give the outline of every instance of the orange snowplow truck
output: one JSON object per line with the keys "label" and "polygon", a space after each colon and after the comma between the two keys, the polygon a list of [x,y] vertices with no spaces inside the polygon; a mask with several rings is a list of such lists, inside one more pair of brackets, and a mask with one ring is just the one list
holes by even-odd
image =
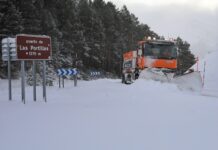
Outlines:
{"label": "orange snowplow truck", "polygon": [[160,69],[165,72],[169,73],[175,72],[177,68],[177,47],[174,41],[166,40],[155,40],[157,39],[151,40],[152,39],[149,40],[139,41],[137,50],[128,51],[123,54],[123,61],[122,82],[125,83],[132,83],[133,81],[134,80],[138,78],[141,70],[143,70],[147,68],[155,68]]}

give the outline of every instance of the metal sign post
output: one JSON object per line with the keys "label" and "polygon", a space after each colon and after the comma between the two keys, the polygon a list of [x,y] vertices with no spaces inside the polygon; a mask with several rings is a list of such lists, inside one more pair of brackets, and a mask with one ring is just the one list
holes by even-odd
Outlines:
{"label": "metal sign post", "polygon": [[77,75],[72,76],[74,77],[74,85],[76,88],[77,84]]}
{"label": "metal sign post", "polygon": [[62,76],[62,86],[64,89],[64,76]]}
{"label": "metal sign post", "polygon": [[9,44],[10,45],[9,41],[10,43],[9,38],[7,38],[7,42],[8,48],[7,46],[8,54],[8,83],[9,87],[8,85],[9,89],[9,100],[12,100],[12,95],[11,82],[11,63],[10,50]]}
{"label": "metal sign post", "polygon": [[8,92],[9,100],[12,100],[12,93],[11,78],[11,61],[15,61],[17,60],[16,51],[15,38],[5,38],[3,39],[2,40],[2,61],[6,61],[8,65],[7,69],[8,75]]}
{"label": "metal sign post", "polygon": [[61,77],[59,75],[59,88],[61,88],[61,84],[60,86],[61,82]]}
{"label": "metal sign post", "polygon": [[74,83],[75,88],[77,85],[77,78],[78,70],[76,68],[70,69],[65,69],[61,68],[63,69],[59,69],[58,68],[57,73],[59,77],[59,89],[61,87],[60,84],[61,80],[60,82],[61,75],[62,77],[62,85],[64,89],[64,76],[67,75],[73,75]]}
{"label": "metal sign post", "polygon": [[22,100],[22,101],[25,105],[25,61],[21,61],[21,88],[22,98],[21,96]]}
{"label": "metal sign post", "polygon": [[43,60],[43,98],[45,102],[47,102],[46,95],[46,62],[47,61]]}
{"label": "metal sign post", "polygon": [[33,98],[35,102],[36,100],[36,60],[33,60],[33,71],[32,69],[33,73]]}

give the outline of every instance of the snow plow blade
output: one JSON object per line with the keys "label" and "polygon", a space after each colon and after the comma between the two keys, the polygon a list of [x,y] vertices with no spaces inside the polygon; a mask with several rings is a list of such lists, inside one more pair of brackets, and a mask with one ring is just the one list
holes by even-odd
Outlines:
{"label": "snow plow blade", "polygon": [[181,76],[174,77],[172,80],[172,84],[173,83],[177,84],[178,87],[183,90],[183,89],[195,91],[199,91],[199,93],[202,89],[203,88],[201,75],[200,72],[196,71],[197,72],[193,72],[185,74]]}
{"label": "snow plow blade", "polygon": [[202,85],[202,81],[200,72],[193,72],[185,74],[180,76],[175,76],[174,78],[174,73],[165,73],[160,70],[155,70],[152,68],[148,68],[144,70],[140,73],[140,74],[139,78],[149,80],[153,80],[162,82],[166,82],[176,84],[179,89],[184,90],[199,91],[199,92],[201,91],[203,86]]}

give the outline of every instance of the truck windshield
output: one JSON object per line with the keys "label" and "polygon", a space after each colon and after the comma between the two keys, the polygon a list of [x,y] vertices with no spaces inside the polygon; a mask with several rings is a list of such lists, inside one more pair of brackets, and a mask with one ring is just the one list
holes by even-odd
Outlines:
{"label": "truck windshield", "polygon": [[171,44],[159,44],[147,43],[145,44],[144,45],[144,55],[146,56],[150,56],[151,58],[158,59],[175,59],[177,56],[177,50],[175,45]]}

